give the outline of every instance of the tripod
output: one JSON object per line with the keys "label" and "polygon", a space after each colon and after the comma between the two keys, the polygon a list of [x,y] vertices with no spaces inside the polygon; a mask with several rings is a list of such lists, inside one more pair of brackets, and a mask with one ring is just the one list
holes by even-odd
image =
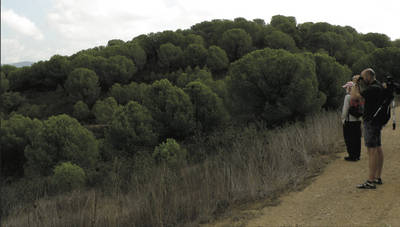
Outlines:
{"label": "tripod", "polygon": [[396,128],[396,124],[395,113],[395,100],[393,100],[392,103],[392,113],[393,119],[392,117],[393,124],[392,122],[393,130],[397,129]]}

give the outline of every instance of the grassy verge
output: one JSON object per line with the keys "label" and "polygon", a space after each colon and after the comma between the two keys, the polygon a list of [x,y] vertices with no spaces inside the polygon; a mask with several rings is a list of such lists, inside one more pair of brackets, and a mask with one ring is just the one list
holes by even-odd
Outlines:
{"label": "grassy verge", "polygon": [[[222,135],[217,140],[221,143],[211,146],[217,150],[214,155],[207,156],[203,162],[179,167],[163,166],[151,167],[146,172],[147,177],[145,181],[138,174],[133,172],[130,182],[118,182],[118,175],[114,180],[114,190],[110,193],[100,192],[96,190],[76,191],[71,193],[55,196],[40,199],[29,205],[12,208],[4,224],[9,227],[16,226],[140,226],[195,226],[200,223],[204,223],[222,214],[233,205],[271,197],[290,188],[295,188],[311,175],[318,171],[322,164],[321,157],[334,153],[338,143],[342,138],[339,114],[326,112],[311,117],[303,123],[298,123],[278,129],[270,130],[257,129],[250,127],[235,130],[234,134]],[[117,189],[122,184],[129,189],[125,193]]]}

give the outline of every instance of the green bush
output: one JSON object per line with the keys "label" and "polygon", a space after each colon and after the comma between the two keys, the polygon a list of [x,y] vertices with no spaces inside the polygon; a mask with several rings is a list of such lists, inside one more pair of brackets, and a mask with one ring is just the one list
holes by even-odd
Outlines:
{"label": "green bush", "polygon": [[153,118],[157,124],[157,130],[160,134],[161,138],[183,138],[193,133],[194,127],[195,126],[193,106],[188,95],[181,89],[171,84],[167,79],[154,82],[150,87],[148,96],[149,100],[146,100],[145,105],[150,111]]}
{"label": "green bush", "polygon": [[82,101],[78,101],[74,106],[73,116],[77,119],[80,120],[86,120],[90,115],[90,111],[87,105],[87,104]]}
{"label": "green bush", "polygon": [[29,174],[46,176],[50,175],[52,170],[57,163],[70,161],[77,164],[83,168],[88,169],[92,168],[97,160],[98,156],[98,144],[93,134],[85,128],[75,119],[63,114],[64,115],[53,116],[43,122],[43,126],[39,128],[30,145],[25,148],[25,156],[27,160],[27,169],[25,169],[26,173]]}
{"label": "green bush", "polygon": [[109,58],[106,67],[104,71],[105,73],[101,78],[100,76],[101,86],[104,88],[109,88],[115,83],[127,84],[129,81],[134,75],[137,71],[137,68],[133,62],[133,61],[126,57],[117,55]]}
{"label": "green bush", "polygon": [[64,85],[65,89],[72,100],[74,102],[81,100],[90,105],[94,103],[100,94],[99,79],[95,72],[89,69],[83,68],[77,68],[70,73]]}
{"label": "green bush", "polygon": [[42,122],[36,119],[33,120],[28,117],[23,116],[19,114],[14,114],[7,120],[1,120],[0,127],[0,148],[1,146],[0,159],[1,175],[8,176],[23,176],[25,161],[24,150],[27,145],[31,144],[35,136],[39,130],[38,129],[42,127]]}
{"label": "green bush", "polygon": [[283,123],[288,120],[302,119],[305,115],[313,112],[319,110],[325,101],[325,96],[318,89],[318,83],[315,71],[315,64],[313,60],[301,54],[293,54],[284,50],[267,49],[254,51],[233,63],[230,69],[230,89],[233,100],[233,108],[235,113],[247,120],[257,118],[261,118],[269,124]]}
{"label": "green bush", "polygon": [[161,163],[166,163],[166,164],[174,166],[185,161],[186,159],[186,154],[187,154],[186,150],[180,147],[180,146],[174,139],[168,138],[167,140],[156,147],[154,151],[153,156],[156,162]]}
{"label": "green bush", "polygon": [[220,39],[220,45],[226,52],[230,60],[230,61],[234,61],[240,58],[247,53],[251,51],[252,47],[252,38],[247,32],[240,28],[234,28],[229,30],[228,30],[223,33],[221,38]]}
{"label": "green bush", "polygon": [[141,83],[139,84],[135,82],[131,82],[130,84],[126,85],[122,85],[118,83],[116,83],[110,88],[109,95],[114,98],[118,103],[119,104],[125,105],[126,104],[130,101],[136,101],[142,104],[148,97],[147,93],[150,86],[150,85],[145,83]]}
{"label": "green bush", "polygon": [[214,81],[211,72],[210,72],[206,69],[201,69],[197,67],[195,69],[191,70],[187,70],[184,72],[179,73],[176,79],[176,86],[183,88],[189,83],[195,81],[200,81],[205,84],[209,86],[211,86],[212,85]]}
{"label": "green bush", "polygon": [[8,92],[9,86],[9,80],[8,80],[3,72],[1,72],[0,75],[0,95],[6,92],[7,90]]}
{"label": "green bush", "polygon": [[108,124],[112,119],[113,114],[117,111],[118,107],[118,103],[116,101],[113,97],[109,97],[104,100],[98,100],[94,106],[92,111],[95,116],[97,123],[102,124]]}
{"label": "green bush", "polygon": [[147,108],[134,101],[130,101],[127,105],[122,108],[118,109],[113,116],[109,126],[106,131],[106,139],[107,143],[111,144],[113,148],[123,154],[124,156],[131,157],[137,152],[137,148],[143,146],[154,146],[158,140],[158,136],[153,127],[154,122],[152,117],[150,113]]}
{"label": "green bush", "polygon": [[197,127],[205,131],[210,131],[221,126],[228,121],[229,117],[228,113],[225,107],[221,98],[216,94],[206,85],[198,81],[195,81],[190,83],[185,87],[184,91],[189,95],[194,106],[194,110],[195,118],[197,122]]}
{"label": "green bush", "polygon": [[290,51],[295,51],[296,49],[296,44],[292,37],[289,35],[281,31],[277,30],[273,30],[270,34],[268,34],[264,37],[264,41],[265,45],[273,49],[284,49]]}
{"label": "green bush", "polygon": [[200,44],[191,44],[187,46],[183,53],[183,59],[185,63],[186,66],[196,67],[197,66],[203,67],[205,65],[207,56],[207,49],[205,48]]}
{"label": "green bush", "polygon": [[229,62],[228,56],[224,50],[218,46],[217,46],[214,45],[209,47],[208,52],[206,63],[207,67],[212,71],[215,72],[219,72],[228,68]]}
{"label": "green bush", "polygon": [[55,167],[54,169],[54,173],[52,177],[52,182],[57,190],[58,191],[66,192],[81,188],[85,185],[86,177],[85,171],[80,167],[77,165],[73,164],[70,162],[63,162]]}
{"label": "green bush", "polygon": [[27,116],[31,118],[36,118],[41,119],[45,117],[45,113],[46,105],[42,104],[41,105],[26,103],[24,103],[18,108],[17,113],[22,115]]}
{"label": "green bush", "polygon": [[372,32],[365,34],[362,37],[362,38],[364,41],[368,41],[372,42],[375,46],[379,48],[383,48],[390,47],[391,43],[390,39],[386,34],[374,33],[370,33]]}
{"label": "green bush", "polygon": [[175,70],[179,68],[181,64],[183,55],[183,52],[180,47],[178,47],[170,43],[166,43],[161,45],[158,51],[158,66],[162,69],[168,71]]}
{"label": "green bush", "polygon": [[316,73],[318,81],[319,86],[319,90],[325,94],[327,99],[323,107],[334,109],[338,108],[342,104],[342,100],[344,93],[344,89],[341,87],[346,81],[351,79],[351,70],[347,67],[340,64],[334,58],[329,56],[325,54],[318,54],[314,54],[314,60],[316,64]]}
{"label": "green bush", "polygon": [[400,48],[392,47],[377,49],[373,52],[361,58],[352,66],[353,72],[358,74],[364,69],[369,67],[373,68],[376,74],[378,80],[383,81],[385,80],[385,76],[392,76],[396,81],[400,81]]}
{"label": "green bush", "polygon": [[6,92],[0,95],[0,104],[1,112],[8,113],[13,112],[11,111],[16,111],[22,104],[26,102],[26,99],[18,92]]}

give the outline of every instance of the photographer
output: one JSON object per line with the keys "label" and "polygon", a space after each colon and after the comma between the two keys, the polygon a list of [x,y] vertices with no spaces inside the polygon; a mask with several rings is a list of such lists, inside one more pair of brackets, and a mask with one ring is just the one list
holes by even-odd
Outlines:
{"label": "photographer", "polygon": [[364,189],[375,189],[377,185],[382,185],[381,175],[383,166],[384,158],[381,142],[381,135],[382,125],[374,121],[374,114],[380,106],[384,98],[383,93],[384,86],[380,82],[376,80],[375,72],[370,67],[362,71],[360,76],[356,76],[357,82],[355,87],[359,92],[360,95],[364,98],[365,102],[363,117],[364,135],[365,144],[367,148],[369,159],[369,173],[368,180],[364,183],[356,186],[357,188]]}

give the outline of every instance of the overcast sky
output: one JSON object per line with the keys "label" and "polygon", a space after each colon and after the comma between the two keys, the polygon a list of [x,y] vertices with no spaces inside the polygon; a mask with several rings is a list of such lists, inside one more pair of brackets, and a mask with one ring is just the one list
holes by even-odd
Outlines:
{"label": "overcast sky", "polygon": [[361,33],[375,32],[387,34],[392,40],[400,39],[400,0],[365,0],[361,1],[349,0],[333,0],[329,1],[317,0],[247,0],[243,1],[229,0],[1,0],[1,64],[25,61],[33,61],[46,60],[55,54],[70,55],[80,50],[102,45],[106,45],[108,40],[115,39],[129,40],[138,35],[167,30],[186,29],[197,23],[214,19],[231,19],[243,17],[250,21],[257,18],[264,19],[268,24],[273,15],[295,16],[298,23],[311,22],[327,22],[334,25],[351,26]]}

